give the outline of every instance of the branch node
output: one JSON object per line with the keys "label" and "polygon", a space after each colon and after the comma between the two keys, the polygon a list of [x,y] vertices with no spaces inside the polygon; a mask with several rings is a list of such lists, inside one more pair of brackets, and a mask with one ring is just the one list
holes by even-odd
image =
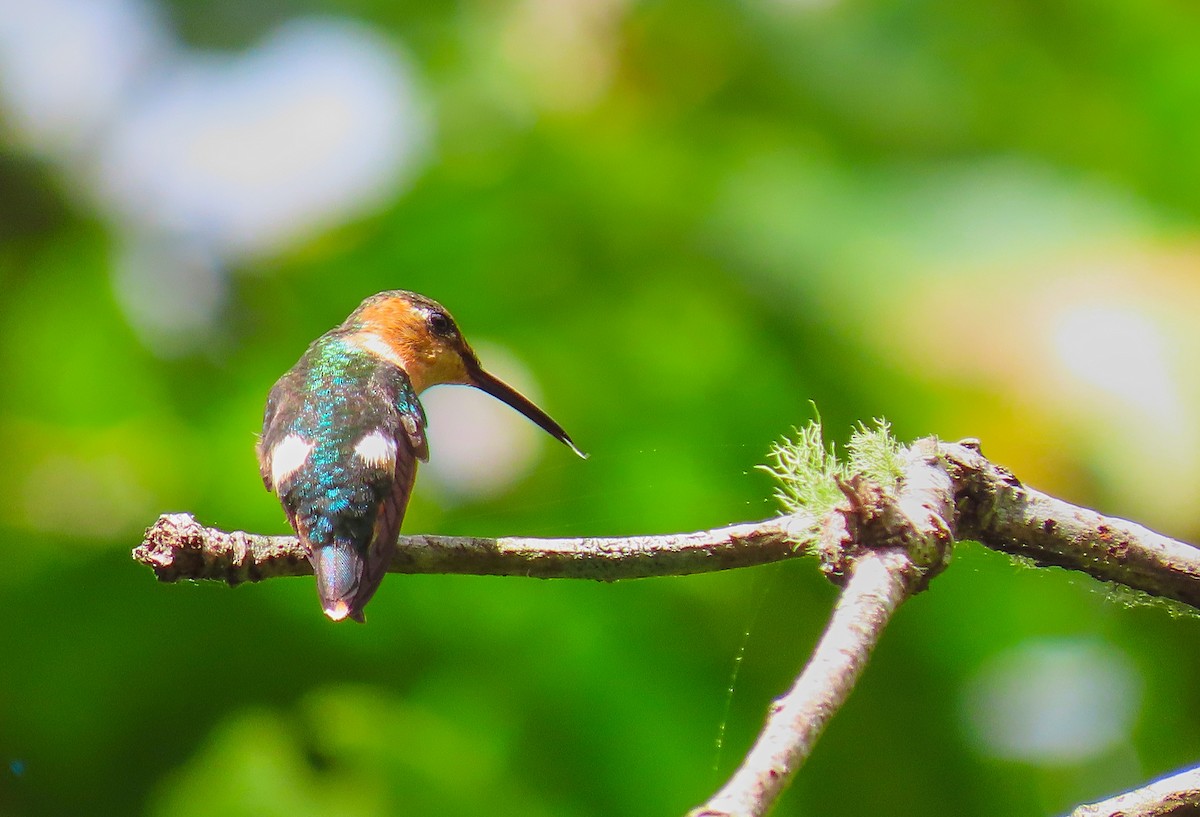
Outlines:
{"label": "branch node", "polygon": [[931,437],[916,442],[906,451],[904,474],[895,493],[858,473],[847,479],[835,476],[835,483],[846,501],[828,515],[822,527],[822,536],[816,549],[824,574],[839,585],[853,562],[870,550],[897,550],[905,552],[916,575],[918,589],[923,589],[933,577],[949,564],[952,552],[957,511],[954,501],[953,485],[937,440]]}

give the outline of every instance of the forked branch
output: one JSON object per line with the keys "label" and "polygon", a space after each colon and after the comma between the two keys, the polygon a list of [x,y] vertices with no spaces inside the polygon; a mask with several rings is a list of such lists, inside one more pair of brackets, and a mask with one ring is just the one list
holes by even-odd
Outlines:
{"label": "forked branch", "polygon": [[901,491],[894,497],[874,485],[843,484],[848,503],[842,512],[831,514],[821,533],[819,553],[839,555],[847,580],[831,619],[812,656],[790,691],[772,704],[765,725],[749,754],[724,787],[688,817],[759,817],[765,815],[811,753],[823,729],[848,698],[889,621],[902,602],[926,585],[931,577],[947,565],[953,540],[953,497],[951,481],[933,441],[924,440],[908,451]]}
{"label": "forked branch", "polygon": [[[931,438],[916,442],[904,455],[903,477],[896,486],[882,486],[855,476],[837,481],[846,501],[819,518],[803,513],[694,533],[614,538],[551,539],[402,536],[389,571],[399,573],[448,573],[612,580],[708,572],[757,565],[815,553],[823,570],[844,588],[828,629],[792,689],[772,706],[760,738],[728,784],[692,815],[754,817],[765,814],[812,750],[824,727],[850,694],[884,628],[900,604],[946,566],[954,539],[975,539],[989,548],[1028,558],[1041,565],[1066,568],[1200,609],[1200,550],[1132,523],[1064,502],[1022,485],[1011,473],[984,458],[973,440],[950,445]],[[153,569],[159,580],[210,579],[234,584],[282,576],[312,575],[304,549],[294,537],[225,532],[203,526],[187,513],[160,516],[132,556]],[[1200,802],[1200,772],[1193,770],[1105,803],[1080,807],[1072,817],[1108,814],[1168,815],[1181,805]]]}

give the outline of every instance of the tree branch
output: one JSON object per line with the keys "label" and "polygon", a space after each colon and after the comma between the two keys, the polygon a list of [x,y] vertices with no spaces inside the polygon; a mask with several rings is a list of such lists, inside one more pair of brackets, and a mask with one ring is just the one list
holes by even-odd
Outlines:
{"label": "tree branch", "polygon": [[1200,609],[1200,549],[1157,533],[1135,523],[1076,506],[1022,485],[1011,473],[983,457],[974,441],[940,446],[955,479],[959,502],[958,537],[977,540],[991,549],[1029,558],[1041,565],[1056,566],[1084,572],[1102,581],[1117,582],[1152,595],[1172,599]]}
{"label": "tree branch", "polygon": [[[795,542],[800,530],[813,528],[812,517],[793,515],[695,533],[611,538],[555,539],[454,537],[427,535],[400,536],[389,573],[444,573],[590,579],[606,581],[668,575],[683,575],[769,563],[799,556]],[[173,582],[183,579],[217,579],[231,585],[275,577],[313,575],[304,548],[294,536],[262,536],[238,531],[229,533],[200,525],[189,513],[163,514],[147,532],[143,541],[133,552],[133,559],[152,568],[160,581]]]}
{"label": "tree branch", "polygon": [[825,727],[848,698],[893,613],[910,592],[907,556],[901,553],[879,551],[856,559],[828,626],[809,661],[789,692],[771,704],[767,721],[756,742],[728,783],[706,803],[690,812],[688,817],[758,817],[765,815],[812,752]]}
{"label": "tree branch", "polygon": [[[691,815],[755,817],[765,814],[813,749],[827,723],[846,700],[894,611],[908,596],[920,590],[947,564],[954,538],[975,539],[991,549],[1074,570],[1200,609],[1200,550],[1132,523],[1064,502],[1022,485],[1011,473],[983,457],[975,440],[950,445],[929,437],[910,446],[898,496],[859,476],[839,483],[847,502],[818,520],[804,513],[695,533],[615,538],[547,539],[402,536],[389,571],[401,573],[459,573],[610,580],[696,573],[756,565],[795,557],[806,551],[797,543],[811,543],[824,571],[844,588],[828,628],[792,689],[774,704],[755,746],[725,787]],[[132,556],[153,569],[160,580],[212,579],[234,584],[279,576],[312,574],[304,549],[294,537],[230,533],[204,527],[187,513],[160,516]],[[1192,770],[1104,803],[1080,807],[1072,817],[1124,814],[1151,817],[1170,814],[1181,804],[1200,802],[1200,770]]]}
{"label": "tree branch", "polygon": [[[1011,473],[985,459],[974,442],[937,443],[930,438],[913,445],[929,447],[946,463],[957,505],[951,521],[960,538],[977,540],[989,548],[1029,558],[1041,565],[1064,567],[1200,609],[1200,550],[1136,524],[1064,502],[1022,485]],[[822,523],[801,514],[695,533],[637,537],[561,539],[448,537],[427,535],[401,536],[390,571],[399,573],[463,573],[605,580],[687,574],[763,564],[801,555],[796,545]],[[311,575],[305,553],[295,537],[226,532],[202,526],[189,514],[167,514],[159,518],[133,553],[134,559],[152,568],[160,580],[212,579],[234,584],[280,576]]]}
{"label": "tree branch", "polygon": [[1069,817],[1162,817],[1192,815],[1200,808],[1200,766],[1166,777],[1140,788],[1095,804],[1078,806]]}

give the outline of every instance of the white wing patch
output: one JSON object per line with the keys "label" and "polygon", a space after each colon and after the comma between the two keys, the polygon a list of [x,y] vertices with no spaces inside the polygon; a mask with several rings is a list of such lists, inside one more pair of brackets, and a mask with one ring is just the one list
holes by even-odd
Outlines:
{"label": "white wing patch", "polygon": [[313,443],[294,433],[287,436],[276,445],[272,452],[271,459],[271,468],[272,482],[277,491],[282,482],[304,466],[313,448]]}
{"label": "white wing patch", "polygon": [[376,430],[361,438],[355,447],[354,454],[367,465],[381,468],[385,470],[391,470],[395,467],[396,447],[395,441],[381,430]]}

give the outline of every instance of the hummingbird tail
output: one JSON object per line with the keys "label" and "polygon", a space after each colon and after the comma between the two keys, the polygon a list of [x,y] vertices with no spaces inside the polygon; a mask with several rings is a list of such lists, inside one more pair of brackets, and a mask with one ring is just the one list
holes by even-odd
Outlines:
{"label": "hummingbird tail", "polygon": [[332,543],[314,549],[311,560],[316,577],[317,588],[324,613],[335,622],[349,617],[361,622],[363,618],[361,608],[355,603],[364,569],[364,559],[355,546],[349,542],[336,540]]}

